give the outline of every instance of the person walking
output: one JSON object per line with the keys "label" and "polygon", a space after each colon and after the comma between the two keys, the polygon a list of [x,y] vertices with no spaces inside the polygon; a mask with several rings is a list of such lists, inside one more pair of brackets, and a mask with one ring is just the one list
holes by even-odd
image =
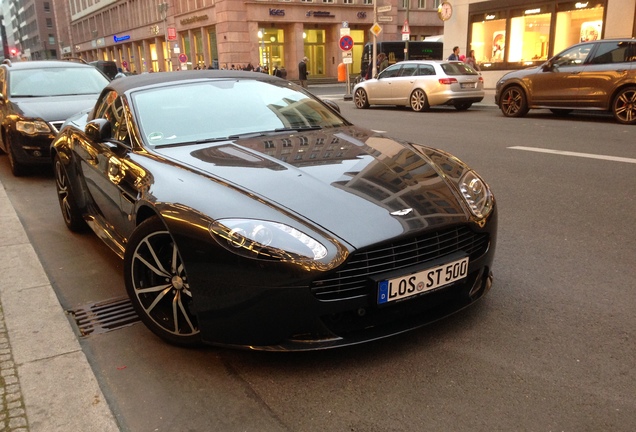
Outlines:
{"label": "person walking", "polygon": [[378,63],[377,72],[379,73],[381,72],[389,66],[387,55],[383,53],[380,53],[378,57]]}
{"label": "person walking", "polygon": [[468,55],[465,60],[465,63],[472,67],[475,70],[479,72],[480,70],[479,66],[477,64],[475,57],[475,51],[471,49]]}
{"label": "person walking", "polygon": [[304,57],[301,61],[298,66],[299,76],[300,83],[303,88],[308,88],[307,83],[307,79],[308,75],[307,66],[308,58]]}
{"label": "person walking", "polygon": [[453,52],[448,58],[449,61],[459,61],[460,59],[459,54],[460,56],[460,50],[458,46],[456,46],[453,48]]}

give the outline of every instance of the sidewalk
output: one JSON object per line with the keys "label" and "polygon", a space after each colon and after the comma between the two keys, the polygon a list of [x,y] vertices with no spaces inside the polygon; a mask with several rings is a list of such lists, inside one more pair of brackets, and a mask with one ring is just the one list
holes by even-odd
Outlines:
{"label": "sidewalk", "polygon": [[15,432],[94,432],[117,432],[119,428],[99,386],[95,376],[50,283],[6,193],[4,187],[0,181],[0,292],[0,430]]}

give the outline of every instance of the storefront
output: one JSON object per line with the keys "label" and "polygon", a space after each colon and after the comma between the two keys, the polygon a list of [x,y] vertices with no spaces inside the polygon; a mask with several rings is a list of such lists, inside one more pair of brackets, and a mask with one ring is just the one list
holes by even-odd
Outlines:
{"label": "storefront", "polygon": [[605,0],[581,2],[555,2],[535,4],[511,5],[510,3],[490,2],[471,4],[469,11],[469,47],[475,50],[475,57],[483,70],[494,69],[513,69],[542,63],[556,53],[578,42],[603,38],[603,26],[606,7]]}

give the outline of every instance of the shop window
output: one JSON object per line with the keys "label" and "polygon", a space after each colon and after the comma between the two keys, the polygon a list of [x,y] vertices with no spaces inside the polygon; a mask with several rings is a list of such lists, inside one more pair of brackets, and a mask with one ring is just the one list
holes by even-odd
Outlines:
{"label": "shop window", "polygon": [[510,33],[510,39],[508,53],[508,62],[529,63],[547,60],[550,31],[551,13],[540,13],[540,9],[530,9],[525,11],[523,16],[519,16],[511,18]]}
{"label": "shop window", "polygon": [[[592,8],[568,10],[561,10],[557,12],[556,21],[556,26],[554,42],[554,51],[557,53],[576,43],[596,40],[601,39],[604,8],[601,6]],[[575,6],[580,5],[578,2]]]}
{"label": "shop window", "polygon": [[478,64],[487,63],[499,63],[504,61],[504,54],[506,39],[505,28],[506,30],[506,20],[501,18],[495,13],[491,14],[486,14],[481,21],[473,22],[471,38],[471,49],[475,50],[475,58]]}

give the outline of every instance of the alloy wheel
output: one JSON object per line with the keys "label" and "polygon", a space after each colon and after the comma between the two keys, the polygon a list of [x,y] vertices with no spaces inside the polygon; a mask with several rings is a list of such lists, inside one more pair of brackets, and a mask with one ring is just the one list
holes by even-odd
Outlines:
{"label": "alloy wheel", "polygon": [[427,97],[424,91],[420,89],[415,89],[412,93],[410,97],[410,105],[413,110],[417,112],[423,111],[429,108]]}
{"label": "alloy wheel", "polygon": [[628,125],[636,124],[636,87],[632,87],[621,90],[615,98],[613,104],[613,113],[616,120],[623,124],[630,124]]}
{"label": "alloy wheel", "polygon": [[157,229],[161,222],[154,218],[145,222],[140,227],[141,235],[131,237],[131,241],[126,251],[125,261],[126,269],[126,286],[134,306],[143,321],[151,330],[164,339],[170,342],[183,345],[189,345],[199,342],[199,330],[196,318],[192,311],[192,296],[186,271],[177,247],[168,231]]}
{"label": "alloy wheel", "polygon": [[501,112],[507,117],[519,117],[523,116],[527,113],[528,109],[525,95],[519,87],[514,86],[508,88],[502,93],[501,102]]}
{"label": "alloy wheel", "polygon": [[355,92],[354,97],[354,103],[356,107],[356,108],[361,109],[368,108],[369,106],[368,98],[365,90],[361,89],[357,89]]}

